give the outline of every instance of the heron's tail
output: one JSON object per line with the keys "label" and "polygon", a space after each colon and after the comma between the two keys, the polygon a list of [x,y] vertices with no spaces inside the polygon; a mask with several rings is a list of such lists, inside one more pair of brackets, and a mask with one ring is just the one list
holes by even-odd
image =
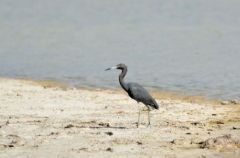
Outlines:
{"label": "heron's tail", "polygon": [[154,98],[153,101],[153,102],[151,106],[155,109],[159,109],[159,105],[158,104],[155,100]]}

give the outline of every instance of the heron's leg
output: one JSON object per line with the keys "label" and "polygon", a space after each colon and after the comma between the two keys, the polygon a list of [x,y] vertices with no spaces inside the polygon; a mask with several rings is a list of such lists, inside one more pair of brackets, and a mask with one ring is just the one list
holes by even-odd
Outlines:
{"label": "heron's leg", "polygon": [[138,110],[139,110],[138,114],[138,118],[137,129],[139,126],[140,120],[140,116],[141,110],[138,104]]}
{"label": "heron's leg", "polygon": [[148,106],[148,125],[149,127],[151,123],[150,122],[150,108]]}

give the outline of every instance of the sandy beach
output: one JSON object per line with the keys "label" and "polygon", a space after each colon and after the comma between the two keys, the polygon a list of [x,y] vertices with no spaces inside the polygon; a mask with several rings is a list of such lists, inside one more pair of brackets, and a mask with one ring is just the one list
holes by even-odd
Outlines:
{"label": "sandy beach", "polygon": [[[240,157],[240,104],[231,104],[223,105],[216,101],[204,101],[195,97],[172,97],[155,92],[152,93],[157,100],[160,106],[159,110],[155,110],[151,111],[151,126],[146,128],[147,118],[147,113],[143,111],[141,117],[141,123],[140,128],[136,128],[137,115],[139,106],[134,100],[130,99],[124,91],[120,90],[86,89],[67,88],[67,86],[44,82],[0,78],[0,158],[28,158],[43,158],[47,157],[51,158],[108,157],[166,157],[170,158],[179,157],[197,157],[201,158],[210,157]],[[140,107],[145,108],[142,104]]]}

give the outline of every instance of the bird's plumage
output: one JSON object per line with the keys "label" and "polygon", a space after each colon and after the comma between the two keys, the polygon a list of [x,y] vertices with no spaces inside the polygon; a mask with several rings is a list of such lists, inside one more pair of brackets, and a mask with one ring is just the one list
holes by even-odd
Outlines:
{"label": "bird's plumage", "polygon": [[127,83],[127,88],[128,88],[127,92],[130,97],[138,102],[141,102],[147,106],[151,106],[150,107],[155,109],[159,109],[159,107],[157,103],[153,97],[149,94],[147,90],[137,83]]}

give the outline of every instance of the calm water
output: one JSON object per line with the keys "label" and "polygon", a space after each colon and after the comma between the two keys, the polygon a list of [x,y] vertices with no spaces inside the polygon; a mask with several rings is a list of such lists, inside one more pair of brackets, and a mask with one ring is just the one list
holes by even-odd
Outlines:
{"label": "calm water", "polygon": [[203,95],[209,97],[228,99],[236,98],[240,99],[240,12],[240,0],[185,0],[181,1],[177,0],[168,1],[164,0],[134,0],[130,1],[116,0],[84,0],[43,0],[39,1],[25,0],[18,1],[10,0],[0,0],[0,75],[6,77],[24,77],[38,79],[53,79],[67,82],[79,86],[115,87],[119,87],[117,76],[119,72],[105,72],[104,68],[121,63],[128,64],[129,70],[127,81],[136,81],[149,88],[157,88],[161,90],[180,91],[189,94]]}

